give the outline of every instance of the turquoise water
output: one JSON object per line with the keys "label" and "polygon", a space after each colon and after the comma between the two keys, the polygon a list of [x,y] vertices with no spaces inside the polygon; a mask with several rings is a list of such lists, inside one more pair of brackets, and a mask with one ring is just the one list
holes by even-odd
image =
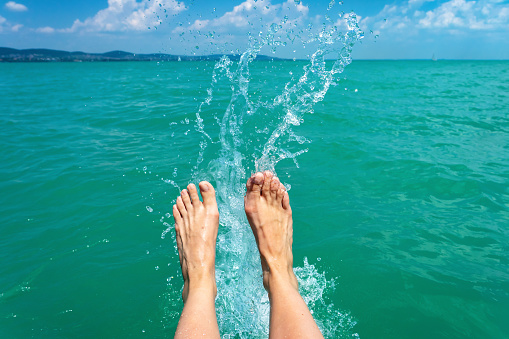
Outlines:
{"label": "turquoise water", "polygon": [[[172,219],[165,216],[180,189],[199,178],[212,181],[220,193],[222,217],[218,251],[219,279],[218,316],[223,333],[246,335],[251,326],[253,338],[263,334],[254,322],[259,318],[262,325],[266,310],[256,263],[235,257],[254,248],[249,228],[237,214],[240,208],[238,191],[239,172],[225,172],[220,124],[231,98],[229,79],[218,75],[210,105],[200,105],[208,98],[215,64],[211,62],[123,63],[0,64],[0,176],[0,336],[7,338],[130,337],[172,337],[182,306],[179,295],[182,285],[171,229]],[[303,292],[328,338],[357,334],[362,338],[509,338],[509,184],[509,61],[355,61],[338,77],[342,79],[291,128],[294,134],[281,142],[296,158],[286,156],[274,166],[280,178],[289,188],[294,217],[294,254]],[[256,61],[251,64],[249,98],[262,104],[282,93],[287,82],[302,75],[305,61]],[[255,170],[255,158],[263,155],[263,144],[282,121],[277,109],[261,105],[257,114],[245,116],[239,149],[246,178]],[[196,127],[196,114],[199,110],[208,139]],[[230,227],[237,222],[239,229],[233,234]]]}

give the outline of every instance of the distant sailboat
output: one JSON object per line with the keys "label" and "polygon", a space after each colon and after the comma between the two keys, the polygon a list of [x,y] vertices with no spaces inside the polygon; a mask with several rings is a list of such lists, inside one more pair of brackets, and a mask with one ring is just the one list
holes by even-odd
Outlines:
{"label": "distant sailboat", "polygon": [[433,53],[432,57],[432,61],[437,61],[437,59],[434,53]]}

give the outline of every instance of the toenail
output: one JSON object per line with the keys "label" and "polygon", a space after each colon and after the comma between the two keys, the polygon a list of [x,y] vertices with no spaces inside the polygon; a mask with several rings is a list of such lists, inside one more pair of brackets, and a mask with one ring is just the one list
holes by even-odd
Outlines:
{"label": "toenail", "polygon": [[263,174],[261,172],[257,172],[259,173],[256,173],[254,177],[254,181],[256,184],[260,184],[263,180]]}

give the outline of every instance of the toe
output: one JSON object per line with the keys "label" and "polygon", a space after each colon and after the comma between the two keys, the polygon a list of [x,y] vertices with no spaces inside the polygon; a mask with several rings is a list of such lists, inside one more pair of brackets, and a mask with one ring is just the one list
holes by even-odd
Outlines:
{"label": "toe", "polygon": [[200,191],[203,198],[203,204],[208,208],[216,208],[217,210],[217,205],[216,200],[215,191],[213,187],[210,183],[206,181],[203,181],[199,183],[199,185]]}
{"label": "toe", "polygon": [[185,190],[182,190],[181,195],[182,200],[185,206],[188,211],[192,208],[192,205],[190,197],[188,192],[187,189],[183,189]]}
{"label": "toe", "polygon": [[275,176],[274,176],[271,181],[270,192],[271,195],[275,200],[277,196],[277,193],[280,187],[280,183],[279,179]]}
{"label": "toe", "polygon": [[282,205],[285,210],[290,211],[291,211],[290,206],[289,195],[287,191],[285,191],[283,196]]}
{"label": "toe", "polygon": [[270,195],[270,189],[273,175],[272,172],[268,171],[265,171],[264,174],[264,180],[262,188],[262,195],[266,197]]}
{"label": "toe", "polygon": [[281,182],[278,187],[276,197],[277,201],[281,202],[284,196],[284,194],[286,190],[283,184]]}
{"label": "toe", "polygon": [[195,206],[200,204],[199,196],[195,185],[193,184],[189,184],[187,188],[189,194],[191,199],[192,204]]}
{"label": "toe", "polygon": [[264,177],[263,173],[259,172],[258,172],[248,179],[248,181],[246,185],[247,191],[247,195],[258,195],[258,197],[261,193],[262,186],[264,181]]}
{"label": "toe", "polygon": [[183,246],[181,236],[177,231],[176,237],[177,247],[179,256],[179,260],[182,267],[183,259]]}
{"label": "toe", "polygon": [[174,205],[173,206],[173,214],[175,222],[175,227],[178,233],[178,228],[181,223],[182,219],[182,217],[178,209],[176,204]]}
{"label": "toe", "polygon": [[181,196],[179,196],[176,202],[177,208],[181,216],[184,217],[187,215],[187,211]]}

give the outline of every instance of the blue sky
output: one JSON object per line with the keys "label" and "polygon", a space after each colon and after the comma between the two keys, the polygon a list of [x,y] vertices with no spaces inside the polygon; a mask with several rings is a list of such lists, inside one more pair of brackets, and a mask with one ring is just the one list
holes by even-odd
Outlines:
{"label": "blue sky", "polygon": [[[365,33],[365,38],[354,50],[354,59],[429,59],[434,55],[440,59],[509,59],[509,0],[425,0],[385,1],[333,0],[334,6],[328,11],[330,1],[284,0],[238,0],[213,1],[207,0],[67,0],[20,0],[0,2],[0,46],[16,48],[48,48],[72,51],[103,52],[117,49],[139,53],[161,52],[175,54],[203,54],[241,52],[246,48],[250,34],[255,35],[272,23],[282,21],[286,15],[293,30],[301,29],[303,37],[313,27],[321,27],[323,23],[337,24],[341,28],[340,16],[347,17],[352,10],[356,13],[360,27]],[[278,49],[279,56],[306,57],[305,43]]]}

